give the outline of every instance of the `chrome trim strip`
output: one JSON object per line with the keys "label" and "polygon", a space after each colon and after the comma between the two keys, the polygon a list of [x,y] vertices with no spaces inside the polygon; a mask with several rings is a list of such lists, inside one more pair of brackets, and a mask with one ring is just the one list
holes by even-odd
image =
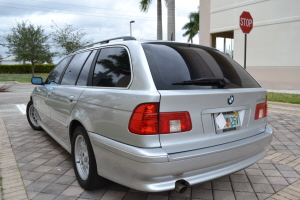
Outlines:
{"label": "chrome trim strip", "polygon": [[209,114],[216,113],[225,112],[234,111],[245,110],[250,109],[250,105],[245,105],[247,106],[242,106],[230,107],[220,108],[206,109],[202,111],[202,114]]}
{"label": "chrome trim strip", "polygon": [[99,46],[95,46],[85,49],[84,49],[77,51],[73,52],[69,55],[76,55],[80,53],[82,53],[88,51],[103,49],[108,48],[120,47],[126,49],[127,52],[129,57],[131,73],[131,79],[127,87],[110,87],[94,86],[91,87],[98,87],[100,89],[119,89],[128,90],[131,85],[133,81],[133,75],[134,77],[133,71],[132,58],[129,49],[126,45],[122,44],[116,44],[109,43],[105,44],[99,44]]}
{"label": "chrome trim strip", "polygon": [[[126,88],[124,87],[115,87],[115,89],[129,89],[129,88],[131,85],[133,81],[134,74],[133,73],[133,68],[131,55],[129,49],[126,45],[114,44],[109,44],[111,45],[104,46],[100,46],[99,49],[102,50],[100,49],[111,48],[120,47],[126,49],[126,51],[127,51],[130,63],[131,77],[131,79],[127,87]],[[114,87],[102,87],[103,88],[108,88],[110,89]],[[101,86],[99,86],[97,87],[101,87]]]}
{"label": "chrome trim strip", "polygon": [[40,112],[45,115],[51,119],[52,119],[58,122],[67,128],[68,128],[68,125],[64,123],[59,120],[58,120],[55,118],[54,118],[48,114],[38,109],[35,109],[39,112]]}
{"label": "chrome trim strip", "polygon": [[50,115],[46,113],[35,107],[36,110],[44,115],[48,117],[52,117]]}
{"label": "chrome trim strip", "polygon": [[54,119],[51,115],[50,118],[51,119],[52,119],[57,122],[61,124],[67,128],[68,128],[68,125],[55,118]]}

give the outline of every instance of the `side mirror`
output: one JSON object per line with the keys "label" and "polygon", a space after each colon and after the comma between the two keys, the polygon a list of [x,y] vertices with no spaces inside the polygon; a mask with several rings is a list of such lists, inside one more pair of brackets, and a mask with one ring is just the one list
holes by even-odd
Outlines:
{"label": "side mirror", "polygon": [[42,78],[40,77],[32,77],[31,79],[31,83],[35,85],[43,85],[44,84]]}

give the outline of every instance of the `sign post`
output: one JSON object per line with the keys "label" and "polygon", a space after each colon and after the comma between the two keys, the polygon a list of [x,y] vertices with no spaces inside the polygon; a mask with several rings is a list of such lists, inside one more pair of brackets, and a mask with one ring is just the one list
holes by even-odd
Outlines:
{"label": "sign post", "polygon": [[245,11],[240,15],[240,27],[242,31],[245,35],[245,41],[244,58],[244,67],[246,70],[246,58],[247,42],[247,34],[249,34],[253,27],[253,19],[250,13]]}

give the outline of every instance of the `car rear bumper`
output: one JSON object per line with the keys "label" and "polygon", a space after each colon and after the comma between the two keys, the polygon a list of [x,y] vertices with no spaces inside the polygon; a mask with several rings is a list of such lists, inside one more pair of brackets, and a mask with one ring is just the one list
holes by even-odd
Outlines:
{"label": "car rear bumper", "polygon": [[264,132],[251,137],[229,143],[182,153],[170,154],[165,153],[162,148],[151,148],[147,149],[143,148],[135,147],[120,143],[93,133],[89,133],[97,162],[98,174],[111,180],[137,190],[152,192],[171,190],[175,188],[175,181],[182,179],[187,181],[192,185],[214,179],[234,172],[246,168],[266,156],[265,147],[271,143],[273,131],[267,127]]}

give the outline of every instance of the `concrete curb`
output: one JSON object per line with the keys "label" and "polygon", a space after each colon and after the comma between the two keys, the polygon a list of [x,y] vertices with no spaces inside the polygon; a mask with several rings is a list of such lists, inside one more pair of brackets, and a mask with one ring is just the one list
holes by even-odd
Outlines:
{"label": "concrete curb", "polygon": [[288,108],[295,108],[300,109],[300,104],[294,104],[286,103],[278,102],[268,101],[268,105],[277,106]]}
{"label": "concrete curb", "polygon": [[281,93],[294,94],[300,94],[300,90],[279,90],[271,89],[267,89],[267,92]]}
{"label": "concrete curb", "polygon": [[4,84],[13,85],[17,84],[21,85],[25,85],[30,84],[31,86],[31,83],[21,83],[17,81],[0,81],[0,85]]}
{"label": "concrete curb", "polygon": [[33,83],[21,83],[17,81],[14,81],[16,85],[17,84],[25,85],[30,84],[31,85]]}

